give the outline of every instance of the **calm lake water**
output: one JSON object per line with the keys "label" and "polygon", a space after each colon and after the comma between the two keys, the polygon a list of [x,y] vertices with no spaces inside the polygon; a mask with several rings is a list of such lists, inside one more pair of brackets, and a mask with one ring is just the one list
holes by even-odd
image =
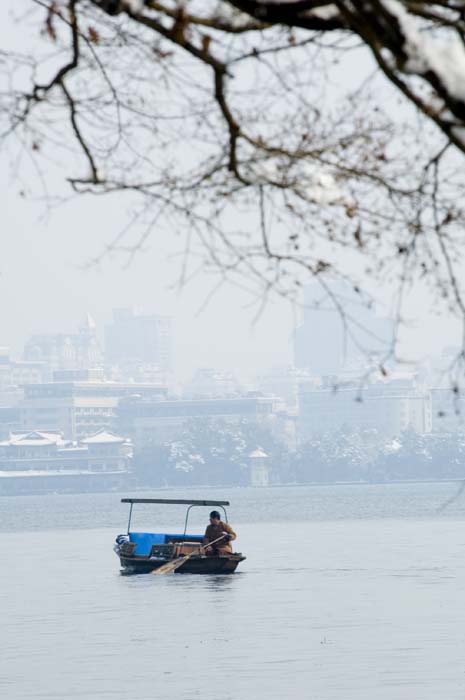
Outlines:
{"label": "calm lake water", "polygon": [[[230,498],[229,519],[238,532],[237,548],[248,556],[234,576],[119,576],[119,562],[111,549],[115,534],[126,531],[127,509],[117,494],[0,498],[2,568],[0,594],[0,697],[6,700],[46,699],[125,700],[240,700],[277,699],[354,700],[463,700],[465,696],[465,493],[443,510],[437,510],[459,488],[457,484],[304,487],[153,492],[137,496]],[[183,506],[154,506],[137,510],[133,529],[183,529]],[[209,509],[198,509],[189,531],[202,531]]]}

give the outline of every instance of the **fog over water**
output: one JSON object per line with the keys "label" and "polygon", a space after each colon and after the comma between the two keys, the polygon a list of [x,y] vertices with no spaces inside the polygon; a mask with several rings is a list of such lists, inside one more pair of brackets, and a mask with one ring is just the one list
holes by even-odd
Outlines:
{"label": "fog over water", "polygon": [[[162,699],[253,700],[259,697],[333,700],[463,698],[465,692],[463,615],[465,523],[463,497],[441,512],[437,509],[457,491],[457,483],[374,486],[344,486],[229,490],[228,494],[203,489],[204,497],[230,497],[230,520],[238,533],[237,548],[248,556],[233,576],[119,576],[119,563],[111,549],[115,534],[126,531],[127,511],[118,494],[1,498],[2,551],[9,554],[0,592],[2,633],[0,693],[9,700],[64,698]],[[183,525],[183,507],[154,507],[136,514],[134,528]],[[200,531],[205,523],[206,509],[199,509],[189,530]],[[174,490],[156,495],[175,496]]]}

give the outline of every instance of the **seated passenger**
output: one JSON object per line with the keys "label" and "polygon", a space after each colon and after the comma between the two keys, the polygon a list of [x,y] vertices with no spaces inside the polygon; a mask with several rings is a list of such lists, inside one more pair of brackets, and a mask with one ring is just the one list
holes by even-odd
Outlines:
{"label": "seated passenger", "polygon": [[207,556],[222,556],[232,554],[232,548],[229,542],[236,539],[236,535],[230,525],[221,521],[220,515],[218,511],[212,511],[210,514],[210,524],[207,526],[203,540],[203,544],[206,545],[221,537],[224,537],[220,541],[208,547],[204,551]]}

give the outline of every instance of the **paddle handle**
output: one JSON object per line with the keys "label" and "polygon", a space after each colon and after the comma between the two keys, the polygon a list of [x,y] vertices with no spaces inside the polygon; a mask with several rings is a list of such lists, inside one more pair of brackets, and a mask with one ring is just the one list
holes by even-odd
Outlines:
{"label": "paddle handle", "polygon": [[228,533],[227,533],[225,534],[224,534],[218,538],[200,547],[199,550],[202,550],[207,548],[211,546],[217,542],[225,538]]}

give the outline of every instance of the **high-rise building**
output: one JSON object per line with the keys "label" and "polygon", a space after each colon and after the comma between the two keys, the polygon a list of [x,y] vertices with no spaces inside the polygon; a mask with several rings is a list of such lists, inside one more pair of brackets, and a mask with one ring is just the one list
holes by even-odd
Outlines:
{"label": "high-rise building", "polygon": [[45,362],[49,367],[51,373],[56,370],[79,369],[86,369],[99,366],[104,362],[97,335],[96,324],[88,313],[84,322],[76,333],[66,334],[49,334],[33,335],[26,344],[24,350],[24,359],[30,361],[38,361]]}
{"label": "high-rise building", "polygon": [[329,292],[313,282],[304,288],[304,304],[302,322],[295,332],[295,367],[309,370],[315,376],[338,375],[345,369],[366,366],[370,359],[385,354],[392,338],[393,328],[392,322],[376,315],[375,310],[363,303],[362,298],[345,283],[334,284]]}
{"label": "high-rise building", "polygon": [[141,315],[136,313],[131,309],[114,309],[112,322],[105,327],[105,356],[107,365],[122,365],[134,363],[157,366],[166,372],[170,372],[172,368],[172,323],[170,318],[156,315]]}

